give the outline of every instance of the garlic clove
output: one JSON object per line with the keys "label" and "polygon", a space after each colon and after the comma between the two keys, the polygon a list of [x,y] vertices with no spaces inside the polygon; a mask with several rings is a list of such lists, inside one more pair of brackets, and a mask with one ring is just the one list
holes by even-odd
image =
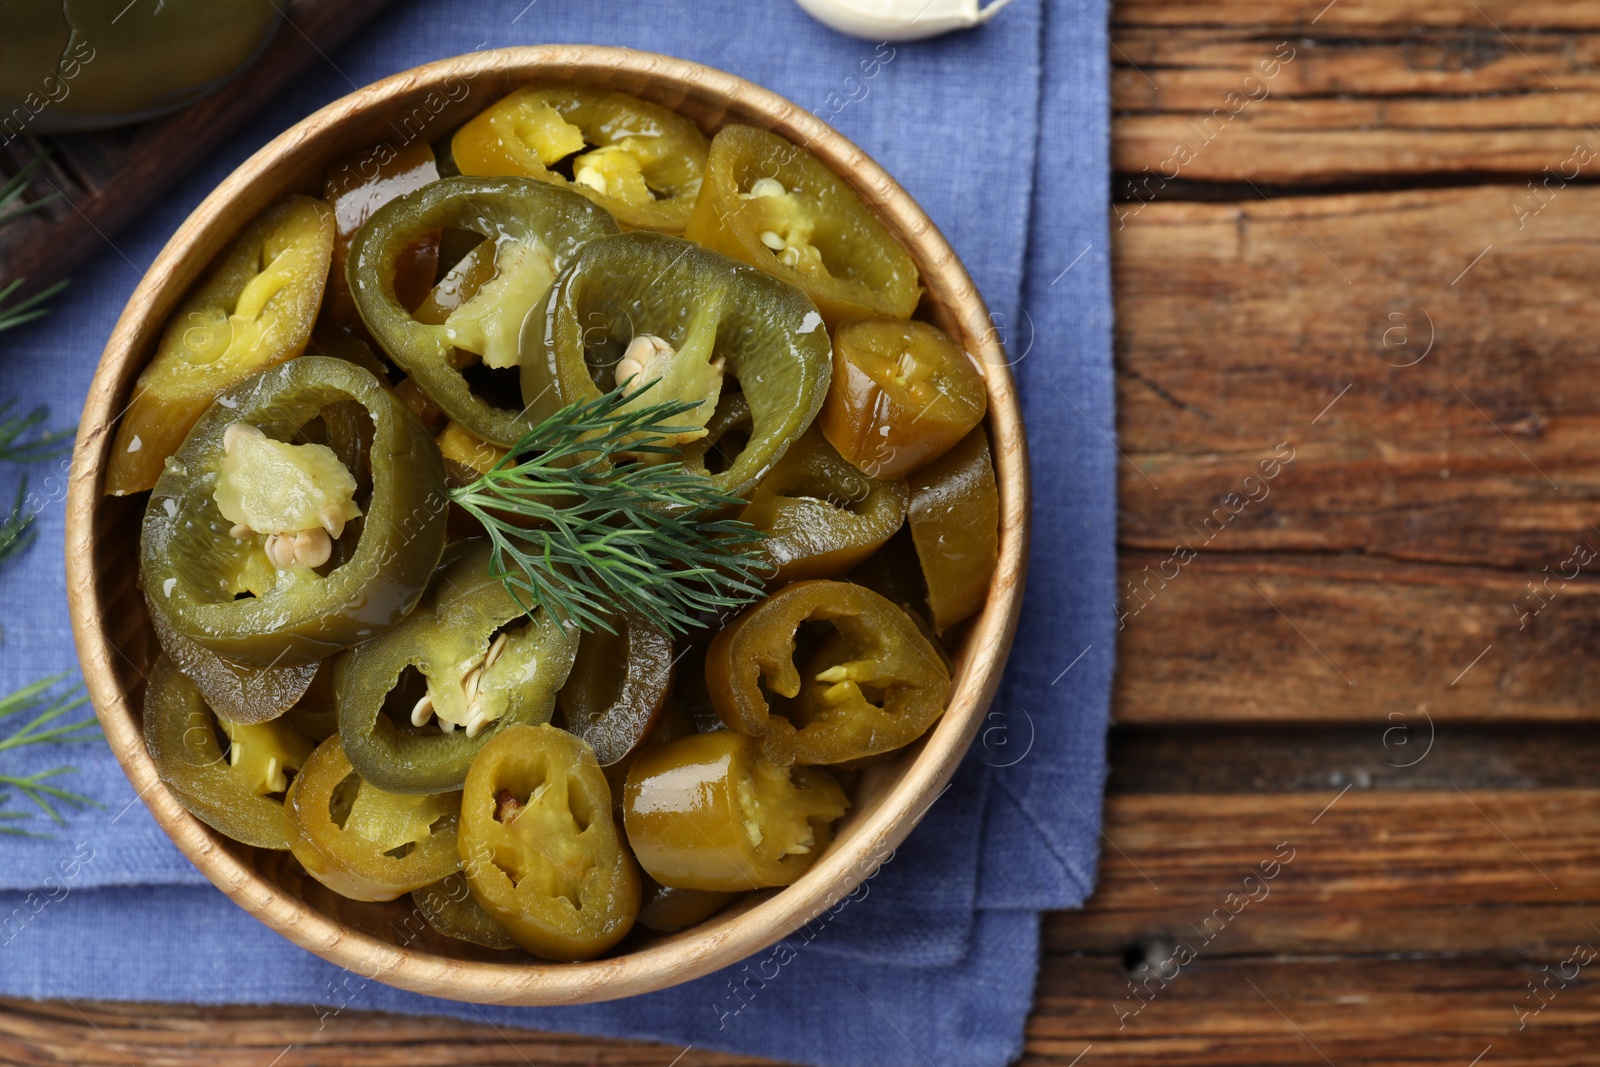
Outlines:
{"label": "garlic clove", "polygon": [[817,20],[843,33],[873,41],[914,41],[984,24],[1011,1],[998,0],[980,9],[979,0],[796,0],[800,7]]}

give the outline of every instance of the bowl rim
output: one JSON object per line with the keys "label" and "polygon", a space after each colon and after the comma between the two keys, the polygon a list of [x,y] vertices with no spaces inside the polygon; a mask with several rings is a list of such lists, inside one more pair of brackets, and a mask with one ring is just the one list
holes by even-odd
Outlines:
{"label": "bowl rim", "polygon": [[[334,101],[284,131],[243,162],[206,197],[174,232],[135,288],[105,347],[87,396],[76,438],[66,504],[66,574],[71,622],[86,685],[109,744],[136,792],[177,847],[236,904],[286,938],[335,965],[410,991],[461,1001],[530,1006],[586,1003],[642,994],[697,978],[745,959],[835,907],[886,862],[944,789],[970,746],[998,687],[1016,627],[1027,563],[1030,496],[1027,447],[1015,385],[996,327],[964,266],[926,214],[886,171],[832,127],[788,99],[734,75],[679,58],[630,49],[589,45],[538,45],[487,50],[438,60],[382,79]],[[883,790],[874,809],[857,820],[798,881],[744,908],[617,956],[578,963],[492,962],[455,959],[375,938],[279,889],[178,804],[160,782],[144,744],[139,717],[113,666],[120,653],[103,626],[108,613],[94,571],[100,491],[122,395],[153,350],[153,320],[191,288],[197,274],[238,227],[225,221],[230,205],[250,197],[255,182],[272,185],[270,200],[283,192],[282,172],[318,146],[314,135],[456,79],[600,81],[619,73],[648,80],[661,79],[719,99],[727,121],[752,121],[806,146],[863,195],[943,292],[940,310],[951,316],[987,378],[991,446],[1001,498],[999,559],[985,606],[972,623],[956,666],[951,702],[909,766]]]}

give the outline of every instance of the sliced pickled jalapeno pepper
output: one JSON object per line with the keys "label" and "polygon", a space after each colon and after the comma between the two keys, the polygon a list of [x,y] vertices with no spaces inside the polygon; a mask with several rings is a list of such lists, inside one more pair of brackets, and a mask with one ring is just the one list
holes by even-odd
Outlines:
{"label": "sliced pickled jalapeno pepper", "polygon": [[834,334],[834,369],[829,394],[816,424],[843,457],[873,478],[899,478],[945,453],[981,421],[988,403],[984,383],[977,366],[953,340],[932,325],[917,321],[879,318],[849,323]]}
{"label": "sliced pickled jalapeno pepper", "polygon": [[869,478],[844,460],[814,427],[805,433],[761,482],[740,517],[766,535],[761,546],[776,568],[768,582],[775,586],[802,579],[838,576],[869,555],[901,526],[906,516],[907,490],[904,482]]}
{"label": "sliced pickled jalapeno pepper", "polygon": [[435,439],[444,459],[449,482],[456,485],[468,484],[494,468],[505,456],[508,450],[484,441],[456,422],[450,420]]}
{"label": "sliced pickled jalapeno pepper", "polygon": [[291,776],[302,769],[314,744],[282,720],[254,726],[235,725],[215,715],[194,685],[166,656],[157,659],[148,679],[143,716],[145,741],[161,780],[185,808],[208,825],[231,838],[261,848],[288,849],[296,835],[282,800]]}
{"label": "sliced pickled jalapeno pepper", "polygon": [[[911,618],[896,605],[863,587],[832,581],[804,581],[787,586],[742,613],[713,639],[706,657],[705,672],[711,699],[720,718],[732,730],[761,740],[764,756],[778,764],[841,764],[893,751],[920,737],[944,711],[951,681],[945,664]],[[796,649],[796,634],[805,622],[831,624],[809,649]]]}
{"label": "sliced pickled jalapeno pepper", "polygon": [[440,881],[460,867],[457,838],[461,792],[427,796],[402,795],[385,792],[362,780],[350,765],[337,735],[321,743],[307,760],[288,791],[287,806],[298,835],[290,849],[311,876],[338,893],[358,901],[385,901]]}
{"label": "sliced pickled jalapeno pepper", "polygon": [[[413,313],[416,320],[429,325],[443,325],[455,311],[470,300],[497,275],[498,241],[482,239],[467,250],[443,276]],[[464,354],[458,348],[454,359],[458,366],[464,365],[474,353]]]}
{"label": "sliced pickled jalapeno pepper", "polygon": [[571,734],[545,725],[509,727],[492,739],[473,762],[463,795],[460,862],[475,896],[494,920],[504,926],[521,946],[536,955],[555,960],[589,959],[600,954],[624,937],[636,919],[640,898],[639,873],[618,833],[605,776],[588,747]]}
{"label": "sliced pickled jalapeno pepper", "polygon": [[[355,236],[347,266],[347,279],[367,328],[385,350],[446,414],[482,439],[509,448],[533,425],[516,402],[506,407],[477,396],[459,368],[457,349],[473,352],[489,368],[504,370],[518,364],[521,329],[528,310],[543,301],[551,282],[586,242],[618,230],[606,212],[581,196],[532,178],[447,178],[400,197],[379,208]],[[493,254],[494,274],[436,324],[419,320],[400,303],[395,288],[395,272],[402,253],[418,236],[446,227],[473,231],[493,244],[478,256]]]}
{"label": "sliced pickled jalapeno pepper", "polygon": [[325,660],[316,665],[316,672],[309,686],[299,701],[284,713],[284,721],[318,744],[337,732],[337,719],[332,682],[331,660]]}
{"label": "sliced pickled jalapeno pepper", "polygon": [[775,134],[748,126],[729,125],[718,132],[711,143],[704,186],[684,236],[759,268],[801,288],[815,302],[830,326],[875,314],[906,318],[914,312],[921,293],[916,265],[851,186],[804,149]]}
{"label": "sliced pickled jalapeno pepper", "polygon": [[511,949],[517,946],[510,933],[487,912],[472,894],[464,874],[456,872],[439,882],[413,891],[412,898],[418,910],[429,925],[441,934],[492,949]]}
{"label": "sliced pickled jalapeno pepper", "polygon": [[[226,391],[204,414],[162,475],[146,509],[141,540],[141,571],[152,616],[163,626],[238,664],[280,668],[310,663],[384,630],[404,617],[420,598],[443,548],[447,509],[440,453],[413,415],[367,371],[338,359],[306,356],[257,374]],[[330,448],[290,443],[337,404],[354,401],[372,424],[369,492],[361,503],[349,494],[355,476]],[[262,448],[259,464],[247,458]]]}
{"label": "sliced pickled jalapeno pepper", "polygon": [[119,496],[152,488],[162,473],[164,461],[175,453],[195,423],[217,395],[252,374],[300,355],[310,338],[324,290],[335,235],[334,213],[322,202],[303,196],[289,196],[273,205],[236,238],[205,283],[172,314],[153,358],[140,376],[112,447],[104,491]]}
{"label": "sliced pickled jalapeno pepper", "polygon": [[545,307],[528,318],[523,335],[522,391],[534,419],[548,417],[567,403],[594,399],[618,385],[636,382],[642,389],[634,403],[641,406],[679,399],[700,405],[672,419],[687,428],[677,443],[690,447],[705,436],[724,392],[733,392],[735,378],[752,421],[747,442],[727,468],[710,476],[719,488],[736,495],[748,492],[810,423],[820,406],[831,370],[830,344],[816,309],[801,291],[729,258],[665,234],[634,232],[589,242],[557,282]]}
{"label": "sliced pickled jalapeno pepper", "polygon": [[[423,601],[406,619],[388,631],[341,654],[333,665],[333,684],[345,751],[361,777],[388,792],[431,795],[463,787],[472,760],[499,731],[518,724],[537,725],[552,718],[557,692],[569,678],[579,638],[543,609],[530,618],[490,569],[490,544],[483,540],[452,546]],[[420,676],[412,686],[404,684],[411,668]]]}
{"label": "sliced pickled jalapeno pepper", "polygon": [[[577,190],[607,210],[628,228],[683,232],[701,186],[709,142],[692,121],[674,112],[623,93],[575,87],[529,87],[510,94],[464,125],[452,138],[451,152],[462,174],[489,176],[524,175]],[[554,168],[570,158],[571,180]]]}
{"label": "sliced pickled jalapeno pepper", "polygon": [[556,698],[566,729],[590,746],[602,768],[623,760],[650,732],[671,688],[673,673],[673,645],[669,635],[640,616],[630,614],[614,621],[615,634],[596,629],[580,636],[572,671]]}
{"label": "sliced pickled jalapeno pepper", "polygon": [[611,793],[616,817],[619,821],[622,816],[622,800],[628,771],[637,752],[645,746],[664,743],[678,737],[691,735],[697,732],[695,720],[686,707],[676,699],[668,699],[640,744],[619,761],[603,767]]}
{"label": "sliced pickled jalapeno pepper", "polygon": [[208,706],[220,717],[239,724],[258,724],[274,719],[295,705],[309,690],[320,668],[316,662],[287,667],[243,665],[229,661],[197,642],[173,630],[162,616],[151,615],[151,621],[162,650],[196,687]]}
{"label": "sliced pickled jalapeno pepper", "polygon": [[[323,315],[336,326],[362,328],[362,321],[350,290],[345,271],[349,249],[355,234],[377,208],[397,197],[440,179],[432,147],[425,140],[415,139],[395,150],[384,144],[351,153],[328,166],[323,197],[333,208],[337,226]],[[412,309],[424,300],[433,286],[438,263],[440,233],[435,231],[419,235],[396,260],[394,287],[401,305]]]}
{"label": "sliced pickled jalapeno pepper", "polygon": [[646,885],[638,920],[639,926],[661,933],[675,932],[700,923],[738,898],[738,893],[685,889],[661,886],[652,879]]}
{"label": "sliced pickled jalapeno pepper", "polygon": [[953,669],[953,660],[932,626],[926,586],[908,524],[906,525],[870,556],[846,575],[844,580],[870,589],[901,608],[913,621],[939,654],[946,667]]}
{"label": "sliced pickled jalapeno pepper", "polygon": [[728,470],[744,449],[750,438],[753,425],[750,407],[740,392],[723,392],[719,399],[714,412],[705,425],[705,435],[680,446],[680,460],[685,468],[708,477]]}
{"label": "sliced pickled jalapeno pepper", "polygon": [[941,458],[910,477],[909,526],[927,588],[935,628],[941,632],[972,615],[983,606],[998,559],[999,496],[987,435],[980,425]]}
{"label": "sliced pickled jalapeno pepper", "polygon": [[763,759],[760,742],[732,730],[689,736],[641,750],[629,771],[624,804],[627,838],[643,870],[664,887],[689,890],[735,892],[791,884],[810,867],[830,839],[830,825],[847,811],[848,801],[833,777],[819,767],[782,767]]}

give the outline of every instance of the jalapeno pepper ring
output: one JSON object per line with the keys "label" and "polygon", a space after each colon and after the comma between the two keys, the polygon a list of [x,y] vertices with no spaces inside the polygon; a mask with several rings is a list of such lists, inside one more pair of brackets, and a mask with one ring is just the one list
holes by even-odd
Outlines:
{"label": "jalapeno pepper ring", "polygon": [[[522,411],[498,407],[475,395],[456,364],[456,345],[475,345],[492,365],[508,366],[516,361],[515,347],[524,311],[542,300],[550,282],[588,240],[617,232],[616,224],[606,212],[580,195],[531,178],[456,178],[437,181],[393,200],[375,212],[355,235],[347,264],[347,281],[366,326],[386,352],[449,416],[486,441],[509,448],[534,424]],[[479,289],[472,301],[483,303],[484,313],[463,318],[471,302],[458,307],[442,325],[421,322],[398,301],[394,276],[402,254],[419,237],[442,228],[468,229],[493,242],[498,274]]]}
{"label": "jalapeno pepper ring", "polygon": [[[670,110],[622,93],[568,86],[534,87],[509,94],[464,125],[452,138],[451,153],[463,175],[525,175],[584,194],[630,228],[682,233],[701,187],[709,143],[692,121]],[[571,180],[552,167],[571,156]]]}
{"label": "jalapeno pepper ring", "polygon": [[669,694],[673,678],[673,645],[670,636],[640,616],[629,614],[614,622],[617,633],[594,630],[581,635],[572,671],[556,698],[566,729],[590,746],[602,767],[609,767],[626,758],[649,734]]}
{"label": "jalapeno pepper ring", "polygon": [[[313,743],[281,720],[256,726],[237,726],[215,716],[194,684],[164,655],[155,662],[147,682],[143,719],[145,740],[160,779],[191,814],[232,839],[260,848],[288,849],[296,834],[280,795],[289,788],[288,776],[300,771],[312,751]],[[219,742],[219,735],[229,739],[226,754]]]}
{"label": "jalapeno pepper ring", "polygon": [[[402,619],[418,601],[443,549],[447,511],[443,467],[438,450],[412,414],[368,372],[342,360],[305,356],[253,376],[223,393],[201,418],[156,485],[143,519],[141,567],[147,602],[159,624],[236,663],[281,668],[310,663],[378,633]],[[214,495],[227,454],[230,429],[241,423],[265,441],[287,441],[329,406],[355,400],[372,421],[371,491],[362,515],[344,526],[325,574],[303,565],[275,569],[259,536],[238,536],[238,527],[224,518]]]}
{"label": "jalapeno pepper ring", "polygon": [[629,842],[644,871],[663,886],[688,890],[734,892],[792,884],[812,864],[829,841],[831,824],[849,808],[844,793],[825,769],[809,767],[781,767],[763,758],[758,741],[731,730],[685,737],[641,750],[629,771],[623,808]]}
{"label": "jalapeno pepper ring", "polygon": [[163,462],[174,453],[216,395],[254,373],[297,357],[308,344],[323,295],[335,238],[334,212],[324,203],[304,196],[291,196],[277,202],[238,235],[205,283],[171,315],[154,357],[135,383],[133,398],[119,425],[104,489],[115,496],[151,489],[163,472]]}
{"label": "jalapeno pepper ring", "polygon": [[437,883],[412,891],[412,899],[425,921],[436,931],[449,937],[490,948],[503,950],[518,947],[509,932],[495,920],[472,895],[467,880],[461,872],[456,872]]}
{"label": "jalapeno pepper ring", "polygon": [[[534,418],[545,418],[571,402],[590,400],[637,377],[640,387],[666,374],[638,398],[643,404],[692,399],[702,406],[673,420],[703,428],[714,419],[721,393],[732,393],[735,378],[752,420],[747,443],[726,469],[708,476],[720,489],[738,496],[750,491],[816,416],[827,390],[832,364],[830,343],[815,306],[797,289],[727,257],[684,240],[657,233],[635,232],[596,240],[585,246],[553,287],[547,305],[526,320],[523,337],[522,393]],[[632,376],[626,369],[640,342],[647,340],[651,358]],[[679,439],[685,446],[702,437],[697,431]]]}
{"label": "jalapeno pepper ring", "polygon": [[[943,661],[909,616],[894,604],[862,586],[830,581],[803,581],[787,586],[746,610],[714,638],[707,653],[705,671],[712,702],[721,720],[732,730],[761,740],[765,757],[779,764],[841,764],[893,751],[920,737],[943,712],[951,681]],[[806,622],[830,622],[832,629],[803,659],[803,669],[795,662],[797,630]],[[766,693],[778,698],[770,705]]]}
{"label": "jalapeno pepper ring", "polygon": [[232,663],[200,644],[171,629],[159,616],[151,615],[152,624],[163,652],[194,684],[207,705],[221,718],[232,723],[250,725],[266,722],[276,718],[295,705],[309,691],[320,665],[311,663],[288,667],[261,667]]}
{"label": "jalapeno pepper ring", "polygon": [[[345,651],[332,664],[340,733],[349,759],[363,779],[390,792],[428,795],[462,788],[474,758],[500,730],[519,724],[534,725],[549,721],[578,649],[578,636],[543,609],[517,629],[501,632],[502,626],[525,619],[524,609],[489,570],[491,548],[485,540],[452,547],[422,603],[403,621],[380,636]],[[425,693],[407,693],[398,723],[383,711],[404,671],[414,666],[426,683]]]}
{"label": "jalapeno pepper ring", "polygon": [[837,577],[864,559],[898,530],[905,520],[908,493],[904,482],[869,478],[843,459],[814,427],[805,433],[761,482],[740,517],[764,533],[763,550],[776,568],[768,583],[777,586],[804,579]]}
{"label": "jalapeno pepper ring", "polygon": [[457,833],[461,794],[457,792],[432,796],[406,796],[385,792],[360,779],[350,764],[337,735],[319,744],[288,790],[287,805],[298,836],[290,846],[294,855],[314,878],[348,898],[364,901],[386,901],[441,880],[459,868]]}
{"label": "jalapeno pepper ring", "polygon": [[918,321],[880,318],[849,323],[834,334],[834,372],[828,397],[816,424],[845,459],[872,477],[890,479],[902,477],[948,451],[982,419],[988,403],[984,382],[977,365],[953,340],[932,325]]}
{"label": "jalapeno pepper ring", "polygon": [[497,735],[480,753],[469,771],[462,803],[461,863],[473,893],[486,910],[530,953],[554,960],[590,959],[602,953],[626,935],[638,914],[640,895],[639,873],[618,833],[606,780],[590,749],[569,733],[547,725],[510,727]]}
{"label": "jalapeno pepper ring", "polygon": [[885,226],[848,183],[805,149],[768,130],[729,124],[712,138],[704,184],[684,236],[752,265],[804,290],[831,326],[875,314],[906,318],[915,311],[921,292],[916,265]]}
{"label": "jalapeno pepper ring", "polygon": [[928,592],[933,624],[940,633],[978,611],[984,603],[998,559],[999,497],[987,435],[981,424],[940,458],[911,475],[908,523]]}

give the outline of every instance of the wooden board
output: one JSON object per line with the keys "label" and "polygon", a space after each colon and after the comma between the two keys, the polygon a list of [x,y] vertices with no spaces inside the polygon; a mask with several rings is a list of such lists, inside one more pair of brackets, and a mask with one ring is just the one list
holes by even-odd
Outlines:
{"label": "wooden board", "polygon": [[[1600,559],[1572,567],[1579,543],[1599,552],[1600,351],[1589,306],[1600,261],[1600,158],[1532,201],[1528,186],[1600,136],[1589,124],[1600,101],[1600,6],[1541,0],[1214,0],[1122,0],[1112,11],[1118,209],[1114,215],[1123,578],[1145,592],[1125,599],[1101,888],[1084,912],[1050,916],[1026,1064],[1440,1064],[1448,1067],[1589,1064],[1600,1041],[1600,999],[1589,977],[1531,992],[1586,942],[1600,948],[1600,733],[1592,694],[1600,691]],[[137,1063],[277,1063],[674,1064],[758,1063],[642,1044],[573,1039],[381,1016],[340,1016],[320,1032],[303,1011],[78,1005],[0,1005],[0,1046],[22,1063],[121,1063],[90,1020]],[[1242,107],[1164,186],[1148,177],[1286,40],[1295,50],[1263,98]],[[1230,895],[1284,843],[1295,851],[1264,899],[1229,913]],[[1204,944],[1164,987],[1157,972],[1183,939]],[[1260,463],[1287,441],[1295,458],[1260,490]],[[1173,572],[1178,545],[1196,553]]]}

